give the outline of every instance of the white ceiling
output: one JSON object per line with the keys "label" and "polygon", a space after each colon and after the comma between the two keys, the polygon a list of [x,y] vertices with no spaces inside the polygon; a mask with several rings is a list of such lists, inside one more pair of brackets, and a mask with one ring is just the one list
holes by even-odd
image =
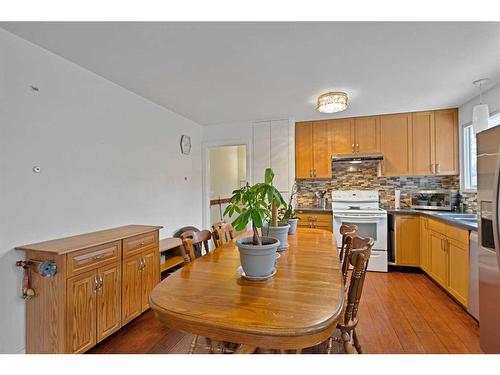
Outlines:
{"label": "white ceiling", "polygon": [[351,100],[350,107],[336,117],[430,109],[458,106],[478,94],[471,82],[482,77],[493,78],[492,84],[500,80],[500,23],[339,23],[125,23],[117,22],[93,23],[15,22],[0,23],[1,27],[72,61],[128,89],[201,124],[288,117],[298,120],[329,118],[336,116],[319,114],[314,107],[316,97],[325,91],[334,90],[347,91]]}

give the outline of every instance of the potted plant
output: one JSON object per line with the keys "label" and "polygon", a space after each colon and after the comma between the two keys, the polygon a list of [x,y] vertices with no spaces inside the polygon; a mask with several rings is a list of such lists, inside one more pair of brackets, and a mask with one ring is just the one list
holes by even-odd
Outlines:
{"label": "potted plant", "polygon": [[420,194],[416,196],[418,206],[427,206],[428,204],[428,198],[424,194]]}
{"label": "potted plant", "polygon": [[[286,207],[286,203],[278,191],[278,195],[274,195],[268,199],[270,200],[269,207],[270,217],[268,217],[268,222],[263,225],[263,232],[268,236],[279,240],[280,244],[278,247],[277,251],[283,251],[288,249],[288,234],[290,226],[287,221],[283,221],[283,215],[280,215],[280,207]],[[266,180],[272,187],[272,183],[274,176],[274,174],[270,168],[266,172]]]}
{"label": "potted plant", "polygon": [[279,221],[282,225],[288,223],[290,226],[288,233],[290,235],[295,234],[297,227],[299,218],[297,216],[293,208],[293,200],[297,190],[295,183],[292,188],[291,194],[290,196],[289,203],[284,205],[279,212]]}
{"label": "potted plant", "polygon": [[251,186],[248,183],[240,189],[233,191],[233,195],[228,205],[225,210],[224,215],[231,217],[236,213],[238,215],[232,223],[234,227],[237,231],[245,230],[251,221],[253,236],[242,238],[236,241],[240,254],[240,259],[241,265],[246,276],[251,277],[265,278],[271,276],[274,270],[277,249],[280,243],[276,238],[260,235],[258,229],[263,227],[264,220],[272,216],[274,207],[283,205],[283,199],[280,193],[272,184],[274,173],[269,167],[265,172],[265,181]]}
{"label": "potted plant", "polygon": [[441,205],[442,199],[439,195],[432,195],[430,199],[430,205],[433,206],[439,206]]}

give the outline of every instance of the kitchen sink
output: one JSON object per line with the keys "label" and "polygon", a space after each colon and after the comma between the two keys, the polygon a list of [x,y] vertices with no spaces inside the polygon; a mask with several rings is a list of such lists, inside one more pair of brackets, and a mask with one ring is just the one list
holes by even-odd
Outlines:
{"label": "kitchen sink", "polygon": [[452,219],[468,221],[473,221],[471,220],[477,221],[477,215],[473,214],[463,214],[457,213],[443,212],[439,212],[441,213],[436,213],[436,215]]}

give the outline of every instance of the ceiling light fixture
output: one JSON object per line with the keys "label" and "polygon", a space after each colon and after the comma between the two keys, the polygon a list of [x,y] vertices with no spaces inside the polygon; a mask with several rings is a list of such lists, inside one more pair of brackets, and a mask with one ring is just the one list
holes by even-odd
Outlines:
{"label": "ceiling light fixture", "polygon": [[489,81],[489,78],[485,78],[474,81],[473,84],[479,86],[480,92],[480,103],[473,107],[472,122],[473,130],[475,134],[484,130],[488,128],[489,112],[489,108],[487,104],[482,104],[482,85]]}
{"label": "ceiling light fixture", "polygon": [[317,102],[317,110],[322,113],[333,113],[342,111],[346,109],[348,105],[348,95],[344,92],[329,92],[319,96]]}

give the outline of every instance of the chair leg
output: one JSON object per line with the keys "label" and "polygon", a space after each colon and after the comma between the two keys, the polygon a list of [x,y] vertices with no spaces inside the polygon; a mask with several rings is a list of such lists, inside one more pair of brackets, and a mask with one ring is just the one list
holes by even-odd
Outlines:
{"label": "chair leg", "polygon": [[357,336],[356,330],[353,330],[353,337],[354,345],[359,355],[363,353],[362,348],[359,342],[359,340]]}
{"label": "chair leg", "polygon": [[193,338],[189,349],[188,354],[193,354],[195,349],[197,345],[198,335],[193,335]]}
{"label": "chair leg", "polygon": [[348,331],[343,331],[341,335],[341,339],[343,343],[344,349],[347,354],[356,354],[356,351],[351,342],[351,337]]}

